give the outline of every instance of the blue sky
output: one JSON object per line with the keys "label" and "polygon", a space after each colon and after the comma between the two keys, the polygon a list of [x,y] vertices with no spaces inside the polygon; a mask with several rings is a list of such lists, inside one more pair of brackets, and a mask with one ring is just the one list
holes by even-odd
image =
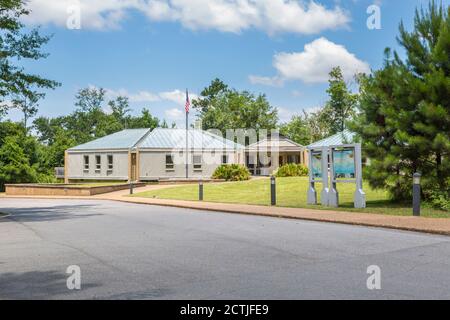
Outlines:
{"label": "blue sky", "polygon": [[[332,64],[342,65],[349,77],[356,70],[365,71],[381,67],[384,47],[398,48],[395,38],[401,19],[411,29],[415,7],[429,3],[424,0],[353,0],[327,1],[263,0],[256,6],[252,0],[106,0],[99,1],[70,0],[31,0],[30,5],[33,12],[25,22],[29,27],[40,25],[43,34],[53,34],[53,38],[45,48],[50,55],[45,61],[24,63],[27,70],[61,82],[62,86],[47,93],[46,99],[41,102],[39,115],[56,116],[70,113],[74,108],[74,96],[79,89],[89,86],[104,87],[111,97],[121,94],[129,96],[135,113],[147,106],[155,116],[183,124],[183,89],[188,88],[193,95],[198,94],[213,78],[218,77],[234,88],[259,93],[265,93],[273,106],[280,108],[280,120],[288,120],[293,114],[323,105],[326,100],[326,80],[323,76]],[[381,30],[367,29],[367,8],[374,3],[381,7]],[[67,29],[67,18],[76,16],[80,9],[81,29]],[[9,116],[16,121],[21,116],[12,111]]]}

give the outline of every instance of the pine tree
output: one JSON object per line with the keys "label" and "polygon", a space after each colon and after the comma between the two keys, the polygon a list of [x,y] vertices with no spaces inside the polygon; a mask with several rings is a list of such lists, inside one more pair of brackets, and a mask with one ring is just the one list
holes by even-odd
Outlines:
{"label": "pine tree", "polygon": [[408,199],[411,195],[412,175],[416,172],[421,172],[423,176],[424,196],[431,197],[434,192],[443,192],[450,196],[450,9],[431,1],[427,10],[417,10],[414,22],[414,30],[409,33],[401,23],[398,42],[406,50],[407,58],[403,61],[396,52],[386,49],[384,67],[370,76],[363,76],[360,80],[360,114],[352,127],[362,138],[367,156],[371,158],[371,165],[367,169],[367,177],[373,187],[388,188],[396,199]]}

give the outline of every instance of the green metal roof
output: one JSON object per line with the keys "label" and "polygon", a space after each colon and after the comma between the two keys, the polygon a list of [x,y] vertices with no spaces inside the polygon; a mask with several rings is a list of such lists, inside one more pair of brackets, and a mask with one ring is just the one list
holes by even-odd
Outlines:
{"label": "green metal roof", "polygon": [[[186,129],[168,129],[156,128],[152,133],[145,137],[142,142],[139,143],[138,147],[144,149],[184,149],[186,146]],[[239,149],[244,147],[229,140],[206,131],[195,129],[190,129],[188,132],[188,138],[189,148],[200,149],[226,149],[230,150]]]}
{"label": "green metal roof", "polygon": [[151,129],[127,129],[95,140],[75,147],[68,150],[70,151],[83,150],[107,150],[126,149],[130,149],[135,147],[137,143],[149,133]]}
{"label": "green metal roof", "polygon": [[308,146],[308,148],[317,148],[335,146],[340,145],[349,144],[353,143],[356,136],[356,134],[346,129],[344,131],[332,136],[322,140],[316,142]]}

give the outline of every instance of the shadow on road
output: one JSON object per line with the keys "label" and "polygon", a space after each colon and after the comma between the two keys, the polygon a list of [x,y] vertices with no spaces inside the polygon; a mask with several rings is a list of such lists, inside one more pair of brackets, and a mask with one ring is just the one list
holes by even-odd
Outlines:
{"label": "shadow on road", "polygon": [[0,223],[7,222],[11,220],[19,222],[40,222],[60,220],[83,218],[87,218],[95,216],[100,216],[103,214],[95,213],[86,213],[89,209],[99,206],[93,204],[91,205],[66,205],[47,207],[16,208],[11,209],[11,208],[4,209],[0,208],[0,211],[12,213],[10,216],[0,220]]}
{"label": "shadow on road", "polygon": [[[17,273],[4,273],[0,274],[0,299],[51,299],[57,296],[66,295],[70,298],[70,295],[76,293],[76,291],[72,291],[67,288],[66,281],[68,276],[67,274],[55,271],[31,271],[33,272]],[[83,282],[81,290],[83,290],[101,286],[98,284],[84,284]]]}

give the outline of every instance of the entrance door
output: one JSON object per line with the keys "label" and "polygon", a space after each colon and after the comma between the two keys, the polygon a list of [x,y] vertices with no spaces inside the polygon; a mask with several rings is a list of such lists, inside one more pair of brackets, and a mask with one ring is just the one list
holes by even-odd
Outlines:
{"label": "entrance door", "polygon": [[136,181],[137,179],[137,157],[136,153],[132,153],[131,156],[131,181]]}

